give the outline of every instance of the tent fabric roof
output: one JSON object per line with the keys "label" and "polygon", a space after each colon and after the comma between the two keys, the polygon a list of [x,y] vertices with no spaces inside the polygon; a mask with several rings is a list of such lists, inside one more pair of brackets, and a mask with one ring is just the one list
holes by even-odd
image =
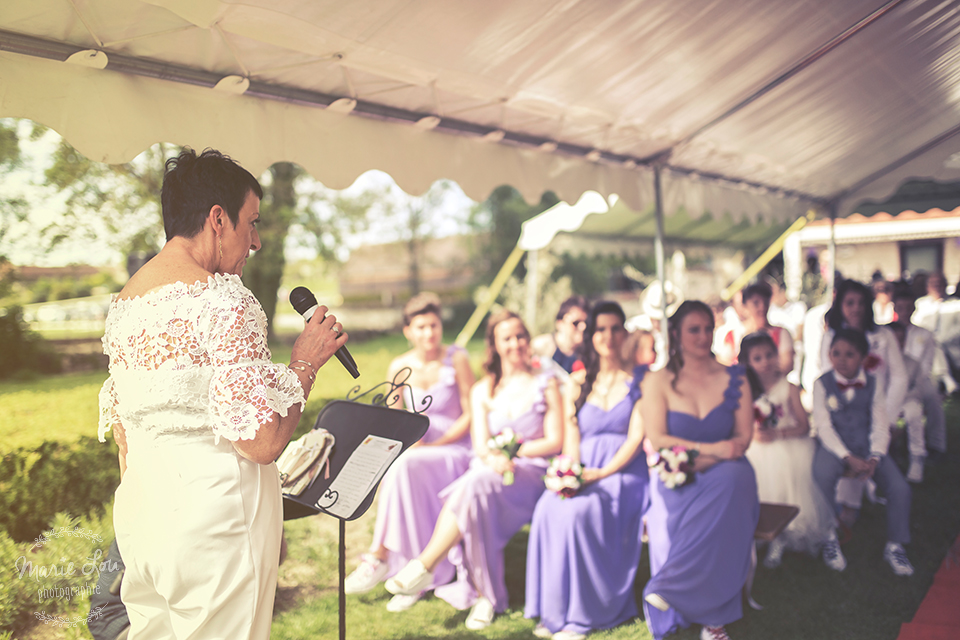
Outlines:
{"label": "tent fabric roof", "polygon": [[651,162],[663,166],[666,212],[687,211],[694,221],[704,212],[737,220],[793,220],[809,206],[835,203],[841,216],[865,198],[884,198],[909,178],[960,180],[960,5],[934,0],[805,0],[796,3],[761,0],[487,0],[475,4],[437,0],[87,0],[7,0],[0,11],[0,117],[27,117],[52,127],[89,158],[110,162],[124,162],[157,141],[221,148],[257,173],[276,161],[295,161],[330,187],[343,188],[368,169],[384,169],[407,191],[418,194],[439,178],[455,179],[469,196],[481,200],[500,184],[514,184],[531,202],[549,188],[570,203],[590,188],[641,212],[652,205]]}

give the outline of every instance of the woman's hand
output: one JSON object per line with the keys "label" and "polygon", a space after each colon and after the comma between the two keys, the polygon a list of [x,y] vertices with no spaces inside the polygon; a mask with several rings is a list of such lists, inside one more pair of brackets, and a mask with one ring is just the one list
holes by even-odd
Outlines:
{"label": "woman's hand", "polygon": [[515,466],[513,461],[503,454],[495,452],[490,452],[484,457],[484,461],[492,470],[501,475],[514,471]]}
{"label": "woman's hand", "polygon": [[778,434],[774,429],[768,428],[759,428],[754,431],[753,437],[755,441],[763,443],[768,443],[778,439]]}
{"label": "woman's hand", "polygon": [[581,479],[584,484],[595,482],[606,477],[602,470],[598,468],[583,468]]}
{"label": "woman's hand", "polygon": [[746,450],[747,446],[739,440],[732,439],[730,440],[724,440],[711,444],[709,452],[705,452],[719,459],[726,460],[732,460],[737,459],[743,456]]}
{"label": "woman's hand", "polygon": [[334,315],[327,315],[328,307],[320,305],[294,343],[291,359],[309,362],[318,371],[336,351],[348,342],[348,334],[343,332],[343,328]]}

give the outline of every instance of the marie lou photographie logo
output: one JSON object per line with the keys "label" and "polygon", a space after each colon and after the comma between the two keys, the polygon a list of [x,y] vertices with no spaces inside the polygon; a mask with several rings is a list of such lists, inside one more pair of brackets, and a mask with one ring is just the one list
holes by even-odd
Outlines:
{"label": "marie lou photographie logo", "polygon": [[[88,599],[102,590],[98,582],[102,572],[114,572],[120,568],[116,560],[108,560],[101,549],[95,549],[91,555],[78,561],[74,561],[65,557],[60,557],[58,562],[44,564],[36,563],[25,555],[17,558],[14,569],[18,580],[33,580],[37,585],[37,596],[38,604],[52,603],[58,601],[79,599]],[[102,614],[102,608],[98,607],[85,616],[78,616],[71,618],[47,614],[44,609],[33,614],[42,623],[58,627],[72,627],[86,623]],[[67,536],[74,537],[82,537],[98,543],[103,541],[101,536],[91,531],[63,527],[43,534],[35,540],[34,551],[41,549],[50,539]]]}

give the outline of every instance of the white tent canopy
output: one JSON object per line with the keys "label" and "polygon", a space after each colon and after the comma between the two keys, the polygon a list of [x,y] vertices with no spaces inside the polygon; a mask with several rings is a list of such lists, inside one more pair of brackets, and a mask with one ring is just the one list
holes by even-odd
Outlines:
{"label": "white tent canopy", "polygon": [[653,165],[663,177],[663,209],[669,216],[682,208],[696,221],[704,211],[738,220],[792,220],[813,204],[846,214],[863,198],[884,198],[906,179],[960,180],[960,6],[931,0],[807,0],[787,3],[764,0],[487,0],[480,2],[436,0],[5,0],[0,7],[0,117],[25,117],[52,127],[90,159],[124,162],[157,141],[222,149],[256,173],[277,161],[295,161],[328,186],[342,189],[370,168],[386,171],[407,191],[418,194],[439,178],[453,179],[474,199],[483,200],[498,184],[514,184],[531,202],[548,188],[570,203],[590,189],[641,212],[653,206]]}

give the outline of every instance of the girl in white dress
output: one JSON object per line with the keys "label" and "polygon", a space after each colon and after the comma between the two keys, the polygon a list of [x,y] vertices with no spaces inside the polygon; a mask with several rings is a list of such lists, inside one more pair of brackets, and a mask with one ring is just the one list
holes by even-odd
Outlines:
{"label": "girl in white dress", "polygon": [[[754,397],[755,426],[753,439],[746,453],[756,473],[760,499],[764,502],[796,505],[801,512],[770,545],[764,564],[771,569],[779,565],[785,549],[816,554],[827,540],[836,538],[836,520],[829,505],[813,480],[812,467],[816,444],[810,436],[807,416],[801,404],[799,388],[787,381],[780,368],[777,348],[771,337],[763,331],[745,336],[740,347],[740,362],[746,366]],[[842,571],[846,561],[839,552],[824,555],[825,561],[831,568]]]}

